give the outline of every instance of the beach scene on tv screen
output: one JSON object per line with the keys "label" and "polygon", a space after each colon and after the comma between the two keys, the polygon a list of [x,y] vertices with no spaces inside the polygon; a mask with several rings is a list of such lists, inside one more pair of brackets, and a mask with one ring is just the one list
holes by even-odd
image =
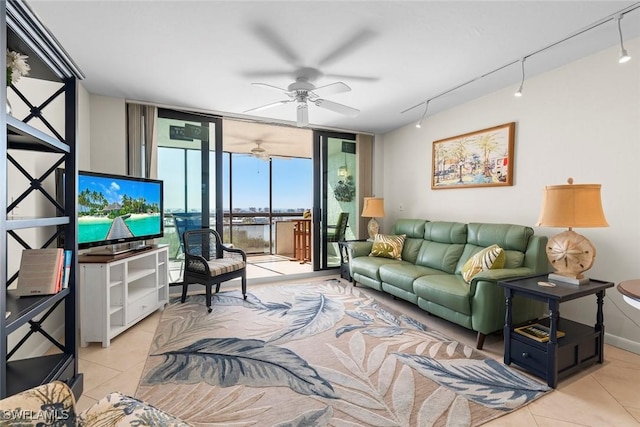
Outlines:
{"label": "beach scene on tv screen", "polygon": [[100,242],[104,240],[127,239],[158,234],[161,230],[160,193],[160,185],[156,183],[140,181],[85,175],[78,175],[78,243]]}

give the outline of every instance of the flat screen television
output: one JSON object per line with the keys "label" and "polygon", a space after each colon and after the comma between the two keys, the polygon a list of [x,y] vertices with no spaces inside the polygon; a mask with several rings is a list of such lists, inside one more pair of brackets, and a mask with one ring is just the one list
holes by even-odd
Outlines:
{"label": "flat screen television", "polygon": [[[79,171],[77,183],[78,191],[77,208],[78,212],[77,223],[78,249],[87,249],[92,247],[114,245],[109,251],[113,253],[123,251],[121,244],[145,241],[163,236],[163,182],[159,180],[84,171]],[[63,189],[63,178],[57,181]],[[117,250],[115,245],[120,245]]]}

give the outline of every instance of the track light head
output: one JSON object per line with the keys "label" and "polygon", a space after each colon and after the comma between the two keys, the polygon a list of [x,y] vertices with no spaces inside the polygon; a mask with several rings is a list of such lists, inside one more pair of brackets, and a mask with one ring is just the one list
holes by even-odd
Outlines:
{"label": "track light head", "polygon": [[430,100],[426,100],[428,101],[425,101],[425,110],[421,118],[417,124],[416,123],[416,128],[420,129],[421,127],[421,125],[427,114]]}
{"label": "track light head", "polygon": [[629,56],[626,50],[627,49],[621,49],[620,58],[619,56],[618,62],[621,64],[628,62],[631,58],[631,56]]}
{"label": "track light head", "polygon": [[525,71],[524,64],[526,57],[523,57],[521,61],[520,60],[521,66],[521,81],[520,85],[518,89],[514,94],[515,97],[521,97],[522,95],[523,87],[525,79]]}
{"label": "track light head", "polygon": [[621,64],[628,62],[631,58],[624,47],[623,43],[623,39],[621,27],[621,20],[623,16],[621,13],[617,18],[617,25],[619,36],[621,52],[618,61]]}

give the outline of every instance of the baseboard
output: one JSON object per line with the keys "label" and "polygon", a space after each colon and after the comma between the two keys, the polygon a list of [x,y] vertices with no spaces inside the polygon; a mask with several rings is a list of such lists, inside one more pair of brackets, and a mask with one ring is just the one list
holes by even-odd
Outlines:
{"label": "baseboard", "polygon": [[640,342],[636,342],[628,339],[610,334],[605,332],[605,340],[604,338],[605,343],[640,355]]}

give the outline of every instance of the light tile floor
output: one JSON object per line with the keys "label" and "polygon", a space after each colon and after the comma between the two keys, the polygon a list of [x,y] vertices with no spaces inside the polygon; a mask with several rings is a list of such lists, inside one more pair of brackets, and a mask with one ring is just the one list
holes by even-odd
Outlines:
{"label": "light tile floor", "polygon": [[[640,426],[640,356],[605,344],[605,363],[590,368],[560,381],[556,390],[521,409],[485,424],[492,427],[514,426],[521,427],[544,427],[597,426],[607,427]],[[92,343],[88,347],[80,349],[79,367],[84,376],[84,393],[78,402],[78,410],[83,410],[113,390],[134,396],[161,312],[156,312],[111,341],[109,348],[102,348],[99,343]],[[369,292],[381,302],[393,307],[402,307],[404,311],[448,335],[470,346],[475,346],[475,333],[424,313],[418,308],[406,302],[394,300],[389,296],[360,286],[361,291]],[[489,357],[502,361],[503,353],[503,339],[498,335],[487,337],[483,351]]]}

